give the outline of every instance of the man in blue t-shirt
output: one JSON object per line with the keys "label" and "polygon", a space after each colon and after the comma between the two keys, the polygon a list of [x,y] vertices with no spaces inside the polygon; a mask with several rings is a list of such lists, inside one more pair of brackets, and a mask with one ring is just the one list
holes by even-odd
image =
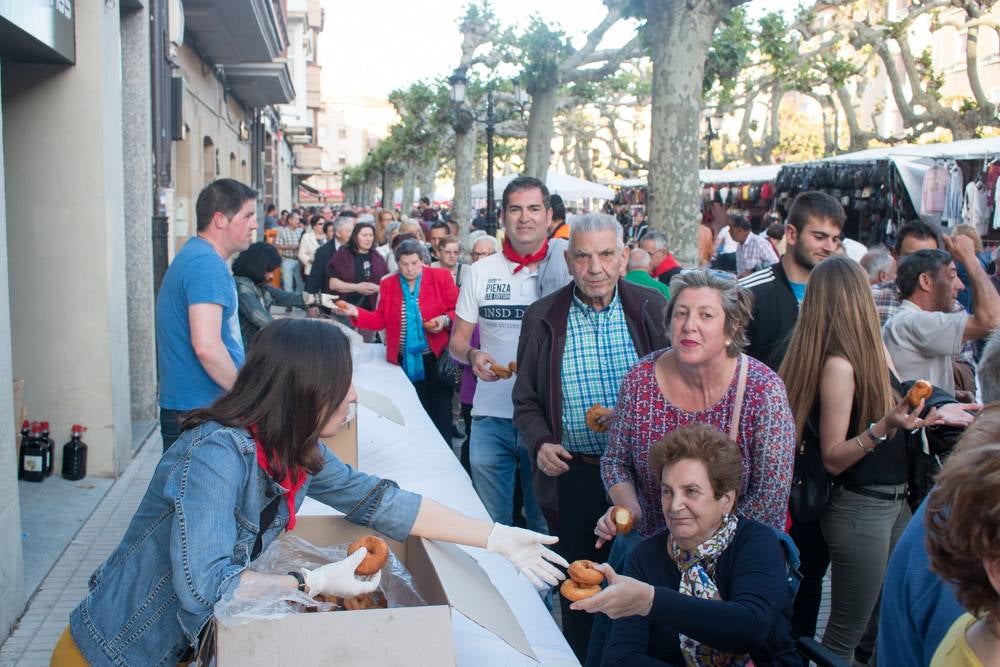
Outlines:
{"label": "man in blue t-shirt", "polygon": [[249,247],[256,229],[256,191],[234,179],[218,179],[201,190],[196,204],[197,236],[189,240],[175,257],[163,278],[156,304],[156,330],[160,392],[160,421],[164,452],[181,435],[180,422],[187,411],[208,405],[231,387],[244,360],[244,352],[238,319],[238,304],[235,284],[227,263],[231,257]]}

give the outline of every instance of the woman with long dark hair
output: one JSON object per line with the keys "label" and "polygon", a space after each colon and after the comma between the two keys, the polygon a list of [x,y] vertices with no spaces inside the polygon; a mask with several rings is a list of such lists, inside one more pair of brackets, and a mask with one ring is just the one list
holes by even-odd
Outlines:
{"label": "woman with long dark hair", "polygon": [[230,392],[208,407],[190,412],[183,424],[184,433],[163,456],[120,545],[92,576],[88,595],[70,615],[70,625],[57,646],[52,664],[131,665],[173,664],[181,661],[197,649],[216,602],[229,593],[251,595],[257,587],[299,589],[310,595],[353,596],[373,591],[379,579],[359,580],[354,573],[360,551],[343,561],[282,576],[249,572],[248,567],[282,531],[295,527],[295,511],[307,495],[346,513],[346,520],[373,528],[398,541],[412,535],[476,546],[507,557],[539,589],[564,577],[551,563],[567,564],[543,545],[555,543],[555,538],[466,516],[420,495],[399,489],[394,482],[358,472],[337,459],[318,439],[334,436],[352,417],[355,395],[348,339],[332,324],[322,320],[285,318],[262,328]]}
{"label": "woman with long dark hair", "polygon": [[270,284],[274,272],[281,264],[281,256],[273,246],[264,242],[257,242],[241,253],[233,262],[232,269],[237,289],[238,299],[238,315],[245,349],[249,349],[258,331],[273,320],[270,310],[272,305],[305,308],[319,303],[328,308],[332,308],[335,301],[334,297],[324,294],[318,295],[302,292],[291,292],[277,288]]}
{"label": "woman with long dark hair", "polygon": [[375,227],[371,223],[363,222],[355,225],[348,242],[332,256],[328,265],[329,287],[331,292],[353,305],[373,310],[377,302],[380,281],[388,272],[387,265],[381,254],[375,250]]}

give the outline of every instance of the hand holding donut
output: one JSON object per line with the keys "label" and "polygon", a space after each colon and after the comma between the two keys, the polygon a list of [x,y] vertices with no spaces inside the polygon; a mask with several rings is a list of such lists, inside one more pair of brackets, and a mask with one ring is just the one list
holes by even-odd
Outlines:
{"label": "hand holding donut", "polygon": [[644,616],[648,615],[653,603],[655,590],[651,585],[633,578],[617,574],[607,563],[593,566],[603,574],[609,585],[599,592],[572,603],[570,609],[592,613],[602,612],[613,619],[629,616]]}
{"label": "hand holding donut", "polygon": [[355,597],[373,592],[377,589],[381,578],[381,570],[377,572],[367,580],[358,579],[355,574],[355,570],[359,567],[368,554],[367,548],[361,547],[342,561],[325,565],[315,569],[302,571],[306,585],[306,591],[311,597],[320,594],[325,596],[350,597]]}
{"label": "hand holding donut", "polygon": [[545,535],[527,530],[496,523],[488,537],[486,547],[489,552],[498,554],[506,558],[539,590],[555,585],[566,576],[552,564],[568,567],[568,563],[561,556],[544,546],[558,543],[558,537]]}
{"label": "hand holding donut", "polygon": [[598,539],[595,544],[595,548],[599,549],[607,542],[612,541],[618,534],[627,534],[642,517],[641,509],[637,504],[633,506],[621,505],[612,506],[597,522],[594,532]]}

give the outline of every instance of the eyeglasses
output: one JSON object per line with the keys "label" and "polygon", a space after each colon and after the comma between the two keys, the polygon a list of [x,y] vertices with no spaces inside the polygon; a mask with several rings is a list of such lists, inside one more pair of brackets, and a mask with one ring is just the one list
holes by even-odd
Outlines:
{"label": "eyeglasses", "polygon": [[491,251],[489,252],[471,252],[469,256],[473,259],[478,259],[493,255],[496,251]]}

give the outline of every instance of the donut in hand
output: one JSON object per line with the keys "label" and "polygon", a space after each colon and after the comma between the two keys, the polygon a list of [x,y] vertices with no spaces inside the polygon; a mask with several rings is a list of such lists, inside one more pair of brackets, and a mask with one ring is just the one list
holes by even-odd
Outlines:
{"label": "donut in hand", "polygon": [[921,400],[925,400],[931,397],[933,389],[931,384],[925,380],[919,380],[914,383],[906,394],[906,398],[911,407],[914,408],[918,406]]}
{"label": "donut in hand", "polygon": [[609,428],[609,424],[610,418],[613,413],[613,409],[606,408],[599,404],[595,404],[588,409],[586,413],[586,424],[589,429],[595,432],[600,433],[606,432]]}

